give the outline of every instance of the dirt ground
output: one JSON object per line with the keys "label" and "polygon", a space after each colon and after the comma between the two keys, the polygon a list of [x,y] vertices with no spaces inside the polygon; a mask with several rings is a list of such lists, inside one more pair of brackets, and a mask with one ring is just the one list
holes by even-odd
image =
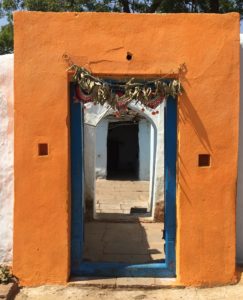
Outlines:
{"label": "dirt ground", "polygon": [[236,285],[211,288],[205,288],[201,289],[193,288],[163,288],[154,290],[148,289],[134,289],[130,290],[126,289],[108,289],[93,287],[48,286],[44,286],[33,288],[25,288],[21,289],[20,293],[16,296],[15,300],[82,300],[153,300],[177,300],[181,299],[192,300],[224,300],[222,299],[232,300],[236,299],[239,300],[243,299],[243,284],[240,283]]}

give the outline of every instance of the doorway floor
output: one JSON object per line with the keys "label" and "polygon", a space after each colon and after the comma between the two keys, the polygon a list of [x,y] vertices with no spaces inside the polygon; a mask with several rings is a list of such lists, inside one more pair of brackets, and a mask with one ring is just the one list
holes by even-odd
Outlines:
{"label": "doorway floor", "polygon": [[162,238],[163,223],[143,223],[139,222],[127,223],[101,222],[96,221],[85,223],[85,238],[84,261],[95,262],[113,262],[130,263],[134,264],[144,263],[159,262],[165,258],[164,249],[164,241]]}
{"label": "doorway floor", "polygon": [[96,213],[107,214],[130,214],[132,209],[140,208],[141,209],[145,209],[145,213],[150,211],[150,206],[149,195],[150,181],[142,181],[120,180],[115,180],[97,179],[96,182],[96,204],[95,202]]}

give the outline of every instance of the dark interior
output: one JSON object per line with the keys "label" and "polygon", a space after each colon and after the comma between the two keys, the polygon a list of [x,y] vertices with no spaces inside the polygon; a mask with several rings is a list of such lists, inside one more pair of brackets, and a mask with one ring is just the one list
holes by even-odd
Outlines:
{"label": "dark interior", "polygon": [[139,156],[138,131],[138,123],[127,121],[125,122],[110,122],[108,127],[107,148],[107,179],[132,180],[138,180],[138,170],[139,166],[138,162]]}

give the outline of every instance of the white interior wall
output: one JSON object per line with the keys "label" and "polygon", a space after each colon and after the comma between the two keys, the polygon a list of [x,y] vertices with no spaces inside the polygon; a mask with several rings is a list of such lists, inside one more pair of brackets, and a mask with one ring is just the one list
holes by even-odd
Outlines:
{"label": "white interior wall", "polygon": [[93,126],[88,124],[84,124],[84,178],[84,189],[85,199],[91,202],[94,198],[94,188],[95,174],[94,170],[95,166],[95,133],[96,127]]}
{"label": "white interior wall", "polygon": [[[150,128],[150,178],[149,197],[152,198],[152,196],[155,197],[155,191],[153,183],[154,178],[155,178],[153,170],[154,170],[155,162],[156,147],[155,146],[155,128],[154,128],[151,123]],[[154,215],[154,210],[155,206],[154,203],[151,203],[150,208],[150,209],[153,213],[153,217]],[[152,202],[157,202],[156,201],[156,200]]]}
{"label": "white interior wall", "polygon": [[13,54],[9,54],[7,55],[0,56],[0,64],[1,68],[0,75],[0,263],[9,263],[12,261],[13,227],[13,214],[14,192],[14,183],[13,160],[13,143],[14,138],[13,136],[14,132],[13,125],[14,125],[13,110]]}
{"label": "white interior wall", "polygon": [[107,145],[108,125],[108,120],[106,119],[102,119],[98,124],[96,128],[96,167],[95,165],[96,171],[96,178],[106,178],[107,172]]}
{"label": "white interior wall", "polygon": [[84,184],[85,200],[90,201],[94,201],[95,170],[95,158],[96,152],[95,154],[96,140],[96,127],[99,122],[102,118],[107,112],[107,107],[99,105],[94,105],[91,103],[87,103],[86,108],[84,112],[84,171],[85,177]]}
{"label": "white interior wall", "polygon": [[241,102],[240,109],[240,125],[239,142],[239,146],[238,169],[238,174],[237,195],[237,204],[236,215],[237,223],[236,221],[237,233],[237,262],[243,264],[243,34],[241,34],[240,37],[240,92],[240,98]]}
{"label": "white interior wall", "polygon": [[154,199],[155,199],[154,203],[164,201],[164,107],[164,103],[156,110],[159,110],[159,114],[157,115],[156,126],[156,131],[154,137],[156,146],[152,149],[151,153],[151,157],[152,157],[152,153],[154,153],[155,160],[154,169],[155,167],[154,181],[155,179],[154,189],[153,194],[154,192]]}
{"label": "white interior wall", "polygon": [[151,124],[145,119],[143,119],[139,121],[138,142],[139,140],[139,179],[142,180],[150,180],[150,159],[151,161],[150,152],[150,142],[151,144],[150,136],[150,132]]}

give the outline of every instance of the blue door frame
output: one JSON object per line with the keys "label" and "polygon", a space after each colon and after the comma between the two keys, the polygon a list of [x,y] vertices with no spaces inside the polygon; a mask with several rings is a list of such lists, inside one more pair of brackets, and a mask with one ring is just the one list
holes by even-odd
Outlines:
{"label": "blue door frame", "polygon": [[71,275],[76,276],[135,277],[176,277],[175,260],[176,215],[176,168],[177,146],[177,101],[170,96],[167,100],[165,111],[165,191],[165,223],[164,227],[165,253],[166,259],[158,263],[136,264],[101,262],[88,262],[82,261],[84,241],[84,223],[83,208],[84,204],[83,187],[83,181],[84,179],[83,172],[83,113],[82,104],[74,102],[74,85],[70,84],[70,125],[71,147],[71,240]]}

